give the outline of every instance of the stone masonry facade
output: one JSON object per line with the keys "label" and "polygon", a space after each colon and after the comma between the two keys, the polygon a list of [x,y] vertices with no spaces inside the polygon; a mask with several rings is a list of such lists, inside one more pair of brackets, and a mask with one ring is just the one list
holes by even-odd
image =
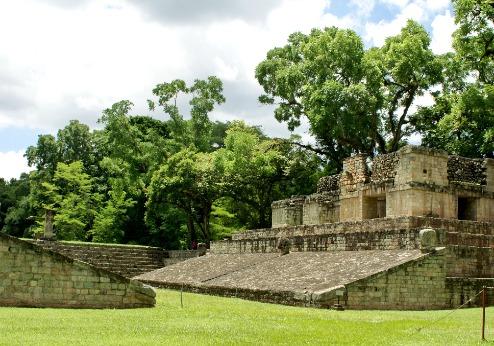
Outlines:
{"label": "stone masonry facade", "polygon": [[378,156],[372,161],[361,155],[357,155],[344,161],[343,172],[337,175],[321,178],[318,187],[317,193],[306,196],[295,196],[289,200],[277,201],[272,204],[272,227],[320,224],[406,216],[421,216],[451,219],[494,222],[494,159],[470,159],[454,156],[448,156],[446,152],[419,147],[407,146],[397,152]]}
{"label": "stone masonry facade", "polygon": [[0,233],[0,306],[53,307],[76,308],[126,308],[153,307],[155,303],[155,290],[139,282],[91,265],[45,249],[37,245]]}
{"label": "stone masonry facade", "polygon": [[231,239],[211,243],[210,254],[144,274],[137,278],[153,285],[285,304],[321,307],[330,307],[336,304],[349,309],[434,309],[453,308],[464,304],[472,306],[479,304],[478,293],[484,285],[494,286],[494,159],[470,159],[448,155],[444,152],[420,147],[407,146],[394,153],[378,156],[372,160],[360,154],[345,160],[342,173],[320,179],[316,193],[306,196],[297,196],[272,203],[272,228],[244,231],[233,235]]}

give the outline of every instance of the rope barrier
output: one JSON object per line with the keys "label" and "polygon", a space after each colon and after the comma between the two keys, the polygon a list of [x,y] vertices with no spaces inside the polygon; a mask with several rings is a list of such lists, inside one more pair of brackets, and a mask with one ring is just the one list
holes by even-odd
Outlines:
{"label": "rope barrier", "polygon": [[425,329],[448,317],[457,311],[471,302],[483,292],[483,290],[482,290],[477,293],[477,294],[461,305],[457,307],[448,313],[441,317],[437,319],[432,321],[428,324],[427,325],[416,329],[415,333],[411,334],[413,335],[420,332]]}

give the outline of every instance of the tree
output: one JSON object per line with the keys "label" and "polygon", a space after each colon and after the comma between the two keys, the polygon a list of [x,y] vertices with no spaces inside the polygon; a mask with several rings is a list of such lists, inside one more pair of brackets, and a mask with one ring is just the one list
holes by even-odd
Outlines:
{"label": "tree", "polygon": [[283,179],[288,159],[281,150],[282,142],[277,140],[271,140],[261,137],[256,128],[249,127],[241,122],[234,122],[227,132],[224,148],[217,151],[217,160],[223,174],[225,196],[232,198],[236,210],[243,221],[253,227],[269,227],[271,204],[275,195],[276,183]]}
{"label": "tree", "polygon": [[298,32],[290,35],[286,47],[270,49],[266,59],[256,67],[256,77],[266,93],[258,99],[265,104],[276,104],[275,114],[276,120],[287,122],[290,131],[300,124],[301,117],[305,116],[309,120],[311,133],[315,136],[319,146],[315,150],[341,165],[343,159],[354,151],[372,155],[376,152],[384,153],[397,150],[411,130],[408,125],[411,117],[410,108],[416,97],[440,81],[440,65],[429,47],[430,39],[426,31],[417,22],[409,21],[398,36],[388,38],[383,47],[365,50],[361,38],[352,31],[335,28],[313,29],[308,36]]}
{"label": "tree", "polygon": [[145,221],[146,190],[151,181],[151,177],[170,154],[169,141],[169,127],[165,122],[146,116],[130,116],[129,113],[133,105],[130,101],[124,100],[113,105],[104,111],[100,120],[105,126],[103,130],[99,135],[101,144],[106,155],[100,162],[100,166],[104,173],[104,181],[106,201],[105,213],[95,226],[95,231],[101,236],[98,241],[115,239],[119,241],[145,243],[149,242],[151,235]]}
{"label": "tree", "polygon": [[93,227],[90,231],[93,242],[121,243],[125,235],[125,224],[128,219],[127,210],[136,203],[132,199],[128,198],[123,186],[118,185],[122,182],[117,180],[118,181],[113,182],[112,187],[108,193],[109,197],[108,199],[95,215]]}
{"label": "tree", "polygon": [[33,220],[31,220],[32,211],[28,202],[29,188],[29,175],[25,173],[22,173],[19,179],[12,179],[8,182],[1,178],[0,179],[0,231],[16,236],[24,236],[33,224]]}
{"label": "tree", "polygon": [[[215,104],[221,104],[225,102],[225,98],[222,94],[223,86],[221,80],[214,76],[210,76],[205,80],[195,80],[191,86],[187,86],[183,80],[173,80],[172,82],[159,84],[153,89],[153,94],[158,98],[157,103],[170,117],[169,125],[171,134],[178,151],[183,148],[193,145],[200,151],[206,152],[212,150],[211,145],[213,125],[209,119],[208,115],[214,108]],[[187,96],[192,96],[189,102],[190,108],[190,120],[185,120],[178,107],[177,100],[180,95]],[[156,109],[156,102],[152,100],[148,100],[150,110]]]}
{"label": "tree", "polygon": [[190,242],[197,242],[198,238],[197,229],[199,229],[201,238],[209,245],[211,238],[209,219],[214,201],[219,198],[221,191],[221,177],[215,163],[215,153],[204,153],[198,152],[191,148],[186,148],[170,157],[153,176],[149,189],[147,206],[147,210],[155,210],[159,205],[170,204],[182,210],[187,217],[187,226]]}
{"label": "tree", "polygon": [[[55,212],[53,223],[58,239],[63,240],[78,240],[82,241],[89,240],[89,231],[101,202],[101,196],[94,191],[92,178],[88,174],[83,172],[83,165],[81,161],[76,161],[70,164],[58,163],[52,182],[42,182],[41,186],[42,206],[43,210],[50,210]],[[41,219],[38,224],[42,226],[43,222]]]}
{"label": "tree", "polygon": [[492,1],[488,0],[452,0],[455,11],[455,21],[458,27],[454,34],[454,38],[453,45],[462,62],[467,65],[469,70],[476,70],[479,83],[488,83],[492,84],[494,81],[494,25],[494,7]]}
{"label": "tree", "polygon": [[453,154],[470,157],[494,157],[494,66],[493,62],[494,54],[494,8],[491,1],[481,0],[457,0],[452,2],[455,8],[457,28],[454,34],[454,43],[455,53],[450,53],[443,56],[443,75],[441,88],[434,92],[435,103],[429,107],[421,107],[414,121],[414,125],[423,138],[422,143],[427,146],[444,149]]}

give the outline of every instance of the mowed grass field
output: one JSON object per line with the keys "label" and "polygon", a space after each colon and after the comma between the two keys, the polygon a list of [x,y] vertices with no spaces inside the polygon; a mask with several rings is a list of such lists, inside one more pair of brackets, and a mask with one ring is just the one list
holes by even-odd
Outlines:
{"label": "mowed grass field", "polygon": [[[180,303],[180,291],[158,290],[156,308],[117,310],[88,310],[13,308],[0,308],[0,345],[219,345],[454,345],[467,345],[486,344],[480,340],[481,312],[479,308],[458,310],[450,315],[451,311],[336,311],[265,304],[238,299],[217,297],[187,293],[183,294],[183,309]],[[494,344],[494,308],[487,308],[488,327],[487,343]]]}

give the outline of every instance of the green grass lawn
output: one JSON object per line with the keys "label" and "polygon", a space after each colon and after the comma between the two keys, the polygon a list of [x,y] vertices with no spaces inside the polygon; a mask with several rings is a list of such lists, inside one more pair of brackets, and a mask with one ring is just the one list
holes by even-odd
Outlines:
{"label": "green grass lawn", "polygon": [[[87,310],[12,308],[0,308],[0,345],[197,345],[240,345],[244,344],[267,345],[276,344],[367,345],[464,345],[487,344],[480,341],[480,308],[459,310],[448,316],[449,311],[414,312],[410,311],[337,311],[264,304],[236,299],[184,293],[183,297],[184,307],[180,306],[180,291],[158,290],[157,307],[146,309],[112,310]],[[489,327],[487,337],[490,343],[494,344],[494,308],[488,308],[487,313]],[[435,320],[446,317],[432,324]]]}

